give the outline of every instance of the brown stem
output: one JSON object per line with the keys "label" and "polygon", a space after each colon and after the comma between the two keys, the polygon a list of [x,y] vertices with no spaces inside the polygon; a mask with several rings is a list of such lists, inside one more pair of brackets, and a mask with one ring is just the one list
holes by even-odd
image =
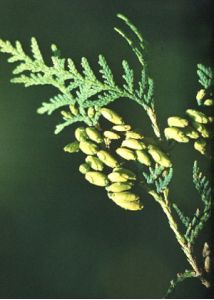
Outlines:
{"label": "brown stem", "polygon": [[199,266],[193,254],[193,251],[191,246],[180,232],[178,229],[178,226],[176,222],[173,217],[170,204],[168,200],[167,201],[167,196],[165,193],[165,199],[164,199],[155,192],[153,191],[148,192],[152,195],[155,200],[159,203],[163,210],[163,211],[167,217],[170,227],[174,233],[177,240],[181,247],[181,248],[185,255],[194,272],[195,272],[195,277],[199,278],[203,285],[208,288],[210,287],[210,282],[205,279],[203,275],[203,272]]}

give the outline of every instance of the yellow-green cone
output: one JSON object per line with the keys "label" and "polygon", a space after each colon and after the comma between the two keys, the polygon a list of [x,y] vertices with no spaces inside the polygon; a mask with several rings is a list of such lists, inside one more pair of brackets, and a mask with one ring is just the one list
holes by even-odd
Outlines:
{"label": "yellow-green cone", "polygon": [[86,131],[84,127],[78,127],[75,131],[75,133],[74,133],[77,140],[79,141],[86,140],[88,137],[86,133]]}
{"label": "yellow-green cone", "polygon": [[167,127],[169,128],[165,128],[164,133],[166,138],[168,139],[172,139],[178,142],[185,143],[189,142],[189,138],[185,136],[184,132],[180,129],[176,127]]}
{"label": "yellow-green cone", "polygon": [[155,162],[156,162],[162,166],[166,167],[167,168],[172,166],[172,164],[170,160],[167,155],[158,148],[155,146],[150,145],[148,148],[148,151],[150,155],[151,155]]}
{"label": "yellow-green cone", "polygon": [[129,180],[120,174],[121,173],[115,172],[113,172],[108,175],[108,179],[112,182],[126,182]]}
{"label": "yellow-green cone", "polygon": [[197,139],[199,140],[195,141],[194,146],[194,148],[198,151],[203,155],[206,153],[206,146],[207,144],[205,140],[203,139]]}
{"label": "yellow-green cone", "polygon": [[121,116],[120,117],[117,113],[110,109],[106,108],[101,108],[101,110],[100,111],[103,117],[112,123],[118,125],[124,124],[124,122]]}
{"label": "yellow-green cone", "polygon": [[87,114],[89,118],[93,118],[95,114],[95,109],[93,107],[89,107],[87,111]]}
{"label": "yellow-green cone", "polygon": [[172,127],[178,127],[183,128],[187,126],[188,126],[188,120],[185,119],[180,117],[174,116],[170,117],[169,117],[167,121],[169,126]]}
{"label": "yellow-green cone", "polygon": [[103,187],[108,185],[109,181],[106,175],[100,172],[90,171],[85,174],[85,179],[91,183],[92,184],[97,186],[101,186]]}
{"label": "yellow-green cone", "polygon": [[117,205],[127,210],[138,211],[136,210],[141,210],[143,207],[144,206],[140,203],[139,196],[129,192],[124,192],[120,193],[108,193],[108,197],[114,201]]}
{"label": "yellow-green cone", "polygon": [[88,155],[95,155],[98,151],[99,149],[97,145],[91,142],[87,141],[83,141],[85,140],[81,141],[80,142],[79,147],[82,152]]}
{"label": "yellow-green cone", "polygon": [[126,160],[136,160],[136,156],[134,152],[131,150],[126,148],[120,147],[121,148],[117,148],[116,151],[117,154]]}
{"label": "yellow-green cone", "polygon": [[207,106],[213,106],[214,104],[214,99],[207,99],[204,101],[204,105]]}
{"label": "yellow-green cone", "polygon": [[137,159],[140,163],[145,165],[147,166],[151,166],[151,161],[147,153],[145,152],[147,151],[142,150],[138,150],[136,151]]}
{"label": "yellow-green cone", "polygon": [[196,99],[199,101],[201,101],[204,97],[206,93],[205,89],[200,89],[202,90],[199,90],[196,96]]}
{"label": "yellow-green cone", "polygon": [[94,156],[87,156],[85,162],[86,160],[86,164],[87,162],[93,170],[98,171],[102,171],[104,167],[103,163],[100,160],[100,159]]}
{"label": "yellow-green cone", "polygon": [[104,150],[100,150],[97,154],[98,158],[106,165],[111,168],[114,168],[119,165],[119,164],[115,158],[110,154],[106,151]]}
{"label": "yellow-green cone", "polygon": [[97,143],[102,143],[103,141],[102,137],[100,133],[96,128],[92,127],[87,127],[86,129],[86,133],[91,140]]}
{"label": "yellow-green cone", "polygon": [[143,135],[137,132],[133,131],[127,131],[126,134],[126,139],[130,139],[130,138],[135,139],[139,140],[137,139],[142,139],[145,137]]}
{"label": "yellow-green cone", "polygon": [[185,128],[184,131],[185,135],[190,138],[192,139],[196,139],[199,138],[199,133],[191,127],[189,126]]}
{"label": "yellow-green cone", "polygon": [[208,121],[209,121],[207,116],[203,113],[199,111],[191,109],[187,109],[186,111],[187,115],[191,118],[196,122],[204,124],[208,123]]}
{"label": "yellow-green cone", "polygon": [[71,112],[74,116],[78,115],[79,111],[74,104],[70,104],[72,105],[69,105],[69,108]]}
{"label": "yellow-green cone", "polygon": [[118,182],[114,182],[116,183],[112,183],[110,186],[106,187],[106,189],[108,192],[112,192],[116,193],[130,190],[132,188],[133,184],[129,182],[124,183]]}
{"label": "yellow-green cone", "polygon": [[129,180],[135,180],[136,178],[136,177],[135,173],[130,170],[126,168],[120,167],[116,168],[115,167],[113,171],[118,173],[125,178]]}
{"label": "yellow-green cone", "polygon": [[214,121],[214,116],[209,116],[208,119],[209,119],[209,123],[213,123]]}
{"label": "yellow-green cone", "polygon": [[192,122],[193,127],[200,133],[202,137],[207,138],[211,137],[210,136],[210,132],[209,131],[204,124],[201,124],[196,122]]}
{"label": "yellow-green cone", "polygon": [[131,126],[129,125],[116,125],[111,128],[114,130],[120,132],[125,132],[130,130],[131,128]]}
{"label": "yellow-green cone", "polygon": [[61,115],[66,119],[68,119],[72,118],[72,114],[69,112],[65,111],[61,111]]}
{"label": "yellow-green cone", "polygon": [[124,147],[125,147],[135,150],[142,150],[146,148],[145,144],[142,142],[138,140],[131,138],[127,139],[126,139],[123,141],[121,146]]}
{"label": "yellow-green cone", "polygon": [[112,131],[104,131],[104,137],[105,137],[111,140],[115,140],[120,139],[120,135]]}
{"label": "yellow-green cone", "polygon": [[91,170],[90,166],[88,165],[90,164],[84,163],[79,166],[79,171],[83,174],[85,174]]}
{"label": "yellow-green cone", "polygon": [[74,141],[74,142],[68,144],[64,147],[64,151],[70,153],[74,153],[79,151],[79,143],[78,141]]}

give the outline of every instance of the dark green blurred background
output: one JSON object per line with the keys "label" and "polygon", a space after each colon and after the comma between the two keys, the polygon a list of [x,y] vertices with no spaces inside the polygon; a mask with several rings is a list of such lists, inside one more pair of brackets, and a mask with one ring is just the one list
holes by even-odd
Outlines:
{"label": "dark green blurred background", "polygon": [[[106,196],[104,191],[85,182],[78,171],[78,167],[83,158],[80,154],[69,156],[62,151],[63,146],[71,140],[73,129],[67,129],[60,135],[54,137],[53,130],[60,117],[57,113],[49,118],[36,115],[36,109],[41,103],[57,92],[50,87],[36,87],[25,89],[21,86],[10,84],[12,66],[7,63],[5,55],[0,55],[0,298],[155,298],[162,297],[168,286],[169,280],[188,266],[163,214],[157,204],[145,195],[145,210],[138,213],[125,211],[114,205]],[[115,17],[117,12],[122,12],[131,18],[142,31],[148,43],[150,71],[156,82],[156,101],[162,127],[166,125],[166,118],[173,114],[182,115],[185,109],[195,105],[195,94],[198,88],[195,65],[199,62],[207,64],[211,63],[212,13],[212,1],[204,0],[113,0],[0,0],[0,38],[14,41],[19,39],[28,50],[31,35],[37,37],[45,56],[49,58],[49,46],[54,41],[60,48],[64,57],[72,57],[78,64],[82,56],[86,56],[96,68],[97,55],[102,52],[110,63],[120,83],[121,65],[122,58],[127,58],[135,69],[139,72],[138,65],[135,58],[126,44],[113,30],[113,26],[121,24]],[[210,172],[209,165],[188,145],[177,145],[171,156],[175,166],[171,198],[190,214],[194,212],[196,205],[200,205],[199,199],[192,186],[191,177],[193,160],[198,159],[207,172]],[[127,120],[144,129],[145,134],[152,133],[145,112],[133,103],[124,99],[111,106],[120,111]],[[207,297],[207,292],[197,280],[189,280],[178,287],[173,297],[202,298]],[[209,238],[209,230],[203,232],[202,240]]]}

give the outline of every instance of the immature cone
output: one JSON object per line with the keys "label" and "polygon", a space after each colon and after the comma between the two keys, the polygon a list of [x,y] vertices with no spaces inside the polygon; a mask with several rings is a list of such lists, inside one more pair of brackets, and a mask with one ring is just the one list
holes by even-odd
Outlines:
{"label": "immature cone", "polygon": [[76,138],[78,141],[87,140],[88,136],[87,137],[86,131],[84,127],[79,127],[75,130],[75,134],[74,132]]}
{"label": "immature cone", "polygon": [[199,133],[190,126],[187,126],[184,130],[184,134],[188,137],[192,139],[196,139],[199,138]]}
{"label": "immature cone", "polygon": [[111,168],[114,168],[118,166],[119,164],[115,158],[110,154],[106,151],[104,150],[100,150],[97,154],[98,158],[106,165]]}
{"label": "immature cone", "polygon": [[112,131],[104,131],[104,137],[105,137],[111,140],[116,140],[120,139],[120,135]]}
{"label": "immature cone", "polygon": [[214,106],[214,99],[206,99],[203,104],[206,106]]}
{"label": "immature cone", "polygon": [[85,179],[90,182],[90,183],[94,185],[103,187],[108,185],[109,183],[109,181],[106,175],[100,172],[90,171],[85,174]]}
{"label": "immature cone", "polygon": [[80,165],[79,168],[80,173],[84,174],[88,173],[91,169],[89,164],[85,163],[84,163]]}
{"label": "immature cone", "polygon": [[148,148],[148,151],[150,155],[151,155],[155,162],[159,163],[158,164],[167,168],[172,166],[172,164],[170,160],[167,155],[163,152],[157,147],[152,145],[151,144]]}
{"label": "immature cone", "polygon": [[151,166],[151,161],[147,153],[145,152],[147,151],[141,150],[137,150],[136,153],[137,159],[140,163],[145,165],[147,166]]}
{"label": "immature cone", "polygon": [[93,170],[98,171],[102,171],[104,167],[103,163],[100,160],[100,159],[94,156],[87,156],[85,162],[86,160],[86,164],[87,162]]}
{"label": "immature cone", "polygon": [[79,111],[74,104],[70,104],[72,105],[69,105],[69,108],[71,112],[74,116],[78,115]]}
{"label": "immature cone", "polygon": [[204,124],[208,123],[208,121],[209,121],[207,116],[203,113],[199,111],[192,109],[187,109],[186,111],[187,115],[191,118],[196,122]]}
{"label": "immature cone", "polygon": [[208,138],[210,137],[210,133],[209,131],[204,124],[199,123],[195,122],[192,122],[193,127],[200,133],[203,138]]}
{"label": "immature cone", "polygon": [[117,154],[126,160],[136,160],[136,156],[134,152],[131,150],[126,148],[120,147],[121,148],[117,148],[116,151]]}
{"label": "immature cone", "polygon": [[109,198],[113,200],[117,205],[127,210],[132,210],[137,211],[135,210],[140,210],[144,207],[143,206],[140,202],[140,197],[137,195],[133,193],[129,192],[121,192],[119,193],[108,193]]}
{"label": "immature cone", "polygon": [[106,187],[106,190],[109,192],[123,192],[131,189],[133,185],[131,182],[127,182],[123,183],[119,182],[114,182],[116,183],[112,183],[110,186]]}
{"label": "immature cone", "polygon": [[199,102],[205,97],[206,93],[205,89],[200,89],[202,90],[199,90],[196,96],[196,98]]}
{"label": "immature cone", "polygon": [[106,108],[101,108],[100,113],[101,111],[102,116],[112,123],[118,125],[124,124],[124,122],[121,116],[120,117],[117,113],[110,109]]}
{"label": "immature cone", "polygon": [[174,116],[173,117],[169,117],[167,121],[169,126],[172,127],[179,127],[183,128],[187,126],[188,126],[188,120],[185,119],[180,117]]}
{"label": "immature cone", "polygon": [[95,114],[95,109],[93,107],[89,107],[87,111],[87,114],[89,118],[93,118]]}
{"label": "immature cone", "polygon": [[126,139],[123,141],[121,146],[124,147],[125,147],[135,150],[141,150],[146,148],[145,144],[142,142],[138,140],[131,138],[127,139]]}
{"label": "immature cone", "polygon": [[70,153],[74,153],[79,151],[79,143],[78,141],[74,141],[74,142],[68,144],[64,147],[64,151]]}
{"label": "immature cone", "polygon": [[96,144],[89,141],[85,141],[84,140],[80,141],[79,147],[82,152],[88,155],[94,155],[96,154],[98,150],[98,146]]}
{"label": "immature cone", "polygon": [[137,139],[142,139],[145,137],[143,135],[137,132],[133,131],[127,131],[126,134],[126,139],[130,139],[130,138],[135,139],[139,140]]}
{"label": "immature cone", "polygon": [[178,142],[185,143],[189,142],[189,138],[185,136],[184,132],[180,129],[175,127],[167,127],[169,128],[165,128],[164,133],[167,139],[172,139]]}
{"label": "immature cone", "polygon": [[131,126],[129,125],[116,125],[112,127],[113,130],[121,132],[125,132],[130,130],[131,128]]}
{"label": "immature cone", "polygon": [[126,168],[120,167],[116,168],[115,167],[113,171],[118,173],[125,178],[129,180],[135,180],[136,178],[136,174],[130,170]]}
{"label": "immature cone", "polygon": [[102,143],[103,141],[103,139],[100,133],[96,128],[92,127],[87,127],[86,130],[86,134],[88,135],[89,139],[97,143]]}
{"label": "immature cone", "polygon": [[199,139],[197,140],[196,140],[194,144],[194,148],[198,151],[203,155],[206,153],[206,148],[207,144],[205,140],[203,139]]}

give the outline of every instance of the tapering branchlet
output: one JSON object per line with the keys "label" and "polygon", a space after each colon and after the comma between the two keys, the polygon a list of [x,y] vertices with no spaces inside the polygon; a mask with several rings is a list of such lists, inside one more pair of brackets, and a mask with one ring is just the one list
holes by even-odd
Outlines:
{"label": "tapering branchlet", "polygon": [[152,145],[151,144],[148,148],[148,151],[150,155],[151,155],[155,162],[164,167],[168,168],[172,166],[172,164],[168,156],[162,151],[157,147]]}
{"label": "tapering branchlet", "polygon": [[135,152],[131,150],[124,147],[119,147],[121,148],[117,148],[116,151],[117,154],[126,160],[136,160],[136,156]]}
{"label": "tapering branchlet", "polygon": [[79,143],[78,141],[74,141],[74,142],[68,144],[64,147],[64,151],[70,153],[74,153],[79,151]]}
{"label": "tapering branchlet", "polygon": [[167,127],[169,128],[165,128],[164,133],[166,138],[168,139],[172,139],[176,141],[181,143],[185,143],[189,142],[189,139],[182,130],[176,127]]}
{"label": "tapering branchlet", "polygon": [[99,150],[98,145],[90,141],[82,140],[81,140],[79,144],[79,147],[82,152],[88,155],[95,155],[98,151]]}
{"label": "tapering branchlet", "polygon": [[142,150],[136,150],[136,153],[137,159],[140,163],[145,165],[147,166],[151,166],[151,161],[148,154],[147,155],[146,151]]}
{"label": "tapering branchlet", "polygon": [[146,148],[145,144],[143,142],[133,138],[127,138],[129,139],[125,139],[122,143],[121,146],[127,148],[129,148],[135,150],[142,150]]}
{"label": "tapering branchlet", "polygon": [[94,156],[88,155],[90,156],[87,156],[85,160],[92,169],[96,171],[102,171],[104,168],[104,166],[101,160],[98,158]]}
{"label": "tapering branchlet", "polygon": [[187,115],[196,122],[199,123],[205,124],[209,122],[207,121],[209,121],[207,116],[203,113],[199,111],[192,109],[187,109],[186,112]]}
{"label": "tapering branchlet", "polygon": [[98,186],[104,187],[108,185],[109,183],[109,181],[106,175],[100,172],[92,171],[90,171],[85,174],[85,179],[91,183],[92,184]]}
{"label": "tapering branchlet", "polygon": [[86,129],[86,133],[89,139],[95,142],[100,144],[101,143],[103,142],[103,139],[100,132],[94,127],[87,127]]}
{"label": "tapering branchlet", "polygon": [[97,152],[97,155],[100,160],[107,166],[111,168],[114,168],[118,166],[119,164],[119,163],[111,154],[104,150],[101,150]]}
{"label": "tapering branchlet", "polygon": [[124,124],[124,122],[121,116],[120,117],[117,113],[110,109],[106,108],[101,108],[101,110],[100,111],[103,117],[112,123],[118,125]]}
{"label": "tapering branchlet", "polygon": [[183,118],[176,116],[171,116],[173,117],[169,117],[167,121],[169,126],[172,127],[179,127],[183,128],[189,125],[187,124],[189,123],[187,119]]}
{"label": "tapering branchlet", "polygon": [[88,163],[84,163],[80,165],[79,168],[80,173],[85,174],[91,170],[90,165]]}

